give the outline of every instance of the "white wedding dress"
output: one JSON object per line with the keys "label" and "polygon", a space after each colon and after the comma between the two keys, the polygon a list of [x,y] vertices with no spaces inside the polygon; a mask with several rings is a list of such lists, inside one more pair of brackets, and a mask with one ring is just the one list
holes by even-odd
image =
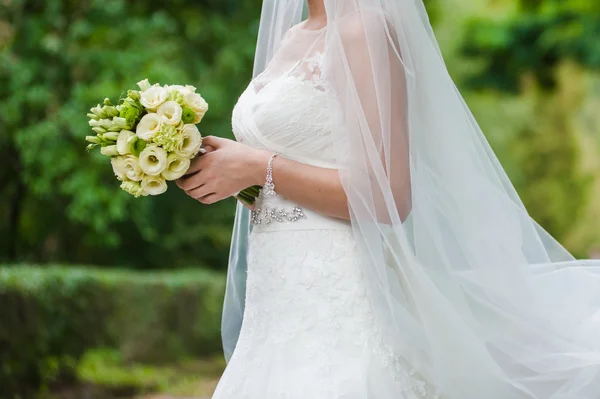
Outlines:
{"label": "white wedding dress", "polygon": [[[361,270],[359,255],[350,222],[325,216],[306,208],[301,208],[281,196],[267,197],[261,196],[252,215],[253,228],[249,239],[248,268],[245,311],[239,341],[212,399],[357,399],[383,397],[391,392],[399,399],[437,398],[436,391],[386,345],[372,313]],[[334,145],[330,128],[332,111],[327,100],[328,91],[321,79],[319,38],[325,31],[310,31],[295,27],[286,36],[280,50],[264,73],[254,79],[239,99],[233,113],[233,129],[238,141],[257,147],[266,148],[287,158],[322,167],[336,168]]]}

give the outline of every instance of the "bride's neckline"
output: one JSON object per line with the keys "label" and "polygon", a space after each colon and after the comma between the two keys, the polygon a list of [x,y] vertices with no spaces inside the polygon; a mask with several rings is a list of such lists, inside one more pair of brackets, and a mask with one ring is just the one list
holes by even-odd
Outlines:
{"label": "bride's neckline", "polygon": [[305,27],[306,23],[306,20],[296,25],[296,30],[299,31],[309,33],[319,33],[323,31],[327,28],[327,25],[323,26],[322,28],[316,29],[310,29]]}

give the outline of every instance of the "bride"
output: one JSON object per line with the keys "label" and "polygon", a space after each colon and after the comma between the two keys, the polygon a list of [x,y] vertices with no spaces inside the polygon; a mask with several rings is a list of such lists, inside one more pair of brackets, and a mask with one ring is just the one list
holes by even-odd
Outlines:
{"label": "bride", "polygon": [[304,0],[264,0],[255,64],[255,77],[239,99],[231,118],[237,142],[208,136],[203,143],[208,152],[194,162],[189,175],[177,182],[190,196],[207,205],[231,196],[251,185],[264,187],[254,209],[238,204],[230,259],[222,331],[227,365],[213,399],[600,399],[600,262],[576,260],[531,219],[448,74],[421,0],[308,0],[308,18],[302,22]]}

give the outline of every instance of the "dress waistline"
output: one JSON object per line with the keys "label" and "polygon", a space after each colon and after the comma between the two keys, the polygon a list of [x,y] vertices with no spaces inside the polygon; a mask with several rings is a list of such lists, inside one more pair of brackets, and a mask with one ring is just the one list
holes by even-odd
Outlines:
{"label": "dress waistline", "polygon": [[308,208],[301,207],[279,195],[266,197],[261,194],[256,203],[256,207],[251,216],[252,228],[252,232],[264,232],[298,230],[326,230],[351,229],[351,225],[350,221],[324,215]]}

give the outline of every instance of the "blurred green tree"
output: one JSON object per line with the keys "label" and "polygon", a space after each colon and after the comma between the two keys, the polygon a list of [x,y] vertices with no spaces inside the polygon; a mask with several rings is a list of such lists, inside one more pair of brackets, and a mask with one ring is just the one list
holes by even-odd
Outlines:
{"label": "blurred green tree", "polygon": [[560,0],[518,0],[516,10],[499,19],[495,16],[472,19],[467,26],[466,40],[463,46],[463,54],[481,61],[481,69],[467,81],[468,87],[475,89],[486,88],[493,88],[517,93],[520,88],[520,79],[525,72],[533,74],[544,88],[553,89],[556,83],[554,69],[562,60],[571,59],[588,68],[600,70],[600,2],[581,0],[564,1]]}
{"label": "blurred green tree", "polygon": [[134,264],[143,267],[173,267],[192,264],[204,264],[224,267],[233,213],[233,200],[207,208],[188,198],[174,186],[164,196],[134,200],[120,191],[108,164],[97,154],[85,154],[83,137],[89,132],[85,115],[88,109],[108,96],[115,100],[124,89],[131,88],[144,77],[165,84],[194,84],[210,104],[210,111],[201,126],[202,133],[230,136],[230,109],[250,77],[261,0],[229,1],[220,0],[155,2],[114,0],[11,0],[1,3],[0,34],[0,158],[3,166],[0,170],[0,260],[44,262],[50,261],[126,265]]}
{"label": "blurred green tree", "polygon": [[[579,110],[589,94],[586,90],[585,70],[600,70],[600,48],[596,45],[600,38],[600,3],[576,0],[567,2],[552,0],[505,0],[515,6],[507,15],[472,19],[466,27],[465,41],[462,47],[462,55],[477,61],[477,69],[466,79],[465,86],[475,92],[495,92],[495,107],[481,113],[503,113],[500,107],[507,102],[506,96],[518,94],[521,117],[487,118],[503,125],[504,135],[490,137],[507,165],[512,179],[534,219],[561,241],[569,236],[583,216],[589,200],[592,179],[590,174],[582,168],[582,144],[576,121],[579,115]],[[587,255],[582,246],[571,243],[570,248],[582,256]],[[483,130],[493,130],[492,125]]]}

